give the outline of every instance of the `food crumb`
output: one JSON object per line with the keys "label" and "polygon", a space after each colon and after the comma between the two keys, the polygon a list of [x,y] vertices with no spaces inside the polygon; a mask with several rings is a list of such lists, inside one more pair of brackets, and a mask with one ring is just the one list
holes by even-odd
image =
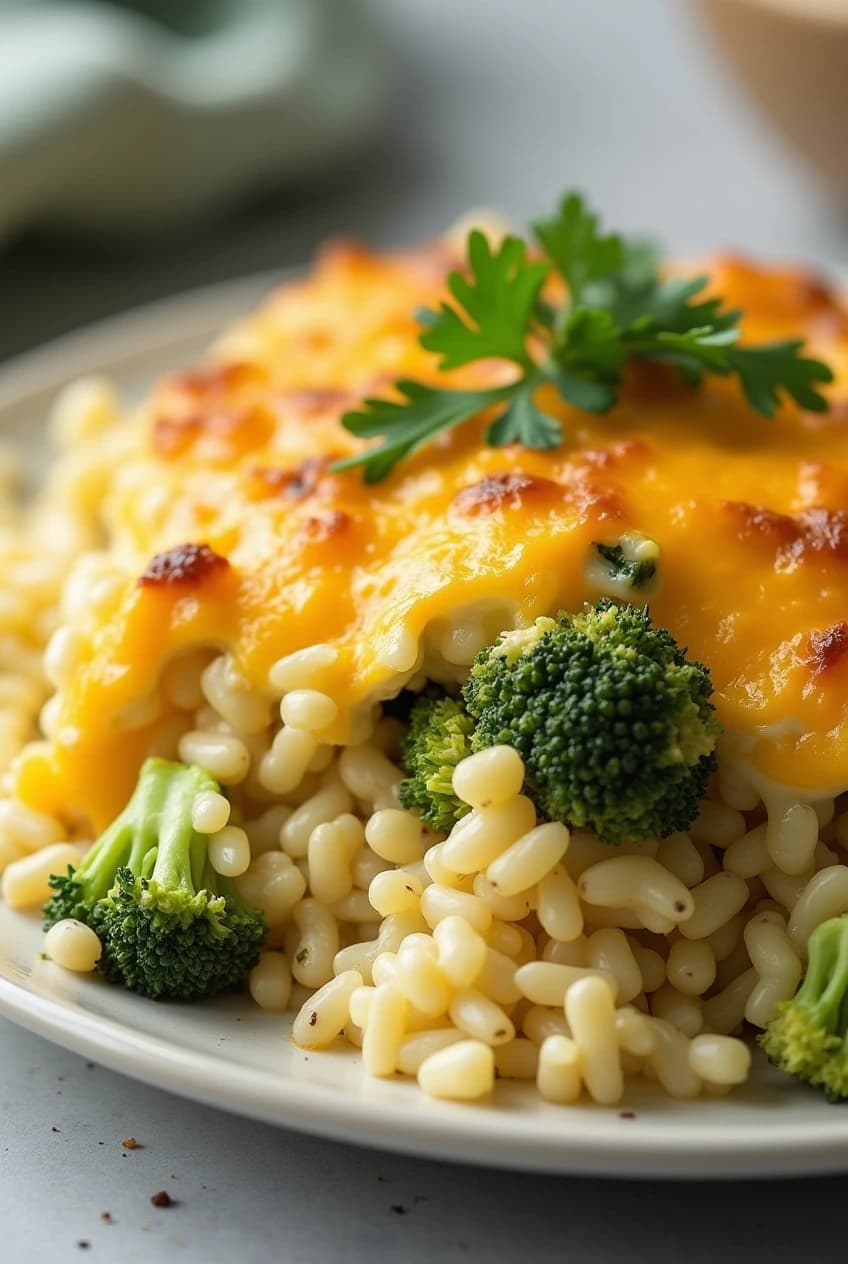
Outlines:
{"label": "food crumb", "polygon": [[390,1206],[392,1212],[398,1215],[406,1215],[410,1209],[400,1204],[394,1204]]}
{"label": "food crumb", "polygon": [[173,1206],[173,1201],[167,1191],[161,1189],[150,1197],[151,1204],[159,1208],[166,1208]]}
{"label": "food crumb", "polygon": [[138,1148],[138,1142],[134,1136],[130,1136],[121,1142],[122,1148],[126,1150],[134,1150]]}
{"label": "food crumb", "polygon": [[77,1245],[78,1249],[85,1250],[90,1249],[90,1242],[87,1240],[79,1240],[76,1245]]}
{"label": "food crumb", "polygon": [[104,1211],[100,1213],[100,1218],[103,1223],[108,1224],[114,1223],[111,1213],[108,1211]]}
{"label": "food crumb", "polygon": [[51,1126],[51,1131],[54,1133],[59,1133],[60,1129],[59,1128],[55,1126]]}
{"label": "food crumb", "polygon": [[637,1117],[635,1112],[631,1110],[625,1110],[619,1112],[619,1118],[627,1120],[631,1120]]}

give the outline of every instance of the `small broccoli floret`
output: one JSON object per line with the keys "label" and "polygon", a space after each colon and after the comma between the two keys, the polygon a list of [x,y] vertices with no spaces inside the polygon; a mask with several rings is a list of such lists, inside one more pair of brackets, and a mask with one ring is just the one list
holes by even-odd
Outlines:
{"label": "small broccoli floret", "polygon": [[620,595],[626,600],[632,590],[646,588],[657,573],[659,548],[655,541],[637,532],[625,532],[612,544],[598,542],[594,544],[595,556],[590,569],[590,576],[601,590],[612,596]]}
{"label": "small broccoli floret", "polygon": [[263,915],[240,899],[232,882],[216,873],[207,859],[207,837],[196,832],[191,825],[192,804],[197,793],[220,788],[202,769],[156,758],[144,762],[135,791],[124,810],[95,843],[78,867],[50,880],[55,893],[44,909],[46,928],[69,915],[88,924],[100,937],[103,949],[98,967],[108,978],[149,997],[194,1000],[236,987],[256,961],[265,930]]}
{"label": "small broccoli floret", "polygon": [[471,809],[453,793],[452,782],[453,770],[459,762],[471,753],[472,722],[461,702],[435,690],[429,690],[413,704],[409,719],[409,729],[403,744],[402,763],[407,775],[400,788],[400,800],[405,807],[418,809],[424,821],[437,830],[448,830]]}
{"label": "small broccoli floret", "polygon": [[669,632],[653,625],[646,610],[603,600],[576,615],[537,620],[535,627],[503,635],[497,645],[478,654],[462,693],[474,723],[473,750],[503,743],[515,746],[526,764],[525,790],[544,817],[591,828],[607,843],[666,836],[691,824],[715,763],[714,748],[719,729],[709,699],[713,688],[706,667],[687,660]]}
{"label": "small broccoli floret", "polygon": [[808,967],[800,988],[792,999],[781,1004],[778,1013],[759,1038],[770,1061],[783,1070],[823,1090],[831,1101],[848,1099],[848,916],[827,920],[813,932],[808,944]]}

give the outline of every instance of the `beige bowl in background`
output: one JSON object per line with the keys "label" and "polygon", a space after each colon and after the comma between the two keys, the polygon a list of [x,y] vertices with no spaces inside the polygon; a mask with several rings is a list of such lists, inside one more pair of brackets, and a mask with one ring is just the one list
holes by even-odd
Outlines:
{"label": "beige bowl in background", "polygon": [[791,141],[805,154],[843,205],[848,207],[848,0],[699,0],[700,7],[722,52],[756,100],[764,107]]}

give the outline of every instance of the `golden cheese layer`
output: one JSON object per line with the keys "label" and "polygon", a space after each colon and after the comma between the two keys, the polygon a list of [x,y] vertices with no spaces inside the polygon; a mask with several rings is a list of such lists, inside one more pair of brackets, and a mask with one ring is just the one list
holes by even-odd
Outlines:
{"label": "golden cheese layer", "polygon": [[[619,406],[606,416],[585,415],[552,397],[544,402],[564,423],[565,443],[553,453],[481,446],[482,422],[462,427],[400,465],[386,482],[365,487],[357,471],[331,475],[328,460],[358,447],[339,422],[342,413],[364,395],[387,392],[398,375],[437,380],[434,359],[418,347],[415,308],[438,301],[450,260],[445,245],[389,258],[343,244],[327,250],[308,279],[280,289],[198,368],[163,382],[145,408],[136,451],[116,473],[107,511],[116,556],[129,578],[91,640],[90,655],[63,696],[53,749],[21,763],[19,790],[29,802],[55,810],[82,809],[100,824],[122,803],[151,736],[151,727],[130,727],[127,709],[155,691],[164,666],[178,651],[203,644],[228,650],[256,690],[268,690],[268,667],[282,655],[320,641],[336,645],[340,658],[321,684],[341,703],[333,741],[350,736],[349,717],[371,700],[394,694],[427,655],[463,661],[462,633],[450,634],[470,606],[488,613],[489,632],[598,597],[586,570],[596,542],[614,542],[625,529],[644,532],[660,545],[659,583],[650,600],[651,614],[712,671],[719,717],[760,771],[783,783],[822,791],[848,787],[848,313],[825,287],[801,271],[761,269],[731,258],[711,265],[717,291],[746,311],[745,334],[755,340],[801,334],[837,374],[829,414],[813,416],[788,407],[772,422],[750,412],[732,381],[712,380],[695,393],[658,368],[632,373]],[[451,374],[452,384],[476,384],[504,374],[494,363]]]}

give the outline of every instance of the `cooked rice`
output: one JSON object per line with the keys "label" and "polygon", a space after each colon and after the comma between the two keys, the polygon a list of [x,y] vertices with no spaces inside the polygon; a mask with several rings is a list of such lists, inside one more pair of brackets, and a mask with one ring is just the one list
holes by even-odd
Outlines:
{"label": "cooked rice", "polygon": [[[619,1102],[627,1081],[646,1076],[675,1098],[725,1090],[747,1078],[748,1046],[733,1036],[744,1022],[761,1029],[798,985],[807,937],[821,921],[848,910],[848,812],[843,798],[806,796],[754,782],[745,766],[723,750],[713,790],[691,830],[654,843],[609,850],[587,831],[536,823],[532,805],[520,796],[522,773],[518,753],[500,748],[471,758],[457,771],[456,788],[472,810],[449,836],[433,833],[399,804],[398,721],[363,714],[357,744],[338,748],[320,737],[336,716],[336,701],[320,687],[334,648],[316,644],[275,663],[262,695],[251,689],[229,657],[209,645],[172,661],[155,692],[121,717],[127,727],[166,715],[156,734],[156,752],[197,763],[227,787],[231,804],[213,794],[195,804],[195,825],[213,836],[213,864],[236,878],[244,896],[266,913],[268,942],[248,982],[253,1001],[271,1011],[294,1010],[293,1038],[304,1047],[354,1046],[368,1075],[415,1077],[428,1095],[466,1100],[488,1094],[498,1076],[533,1081],[548,1102],[575,1102],[582,1092],[604,1105]],[[110,551],[100,514],[103,492],[134,424],[120,419],[111,390],[100,382],[74,386],[57,404],[50,430],[61,447],[44,491],[31,508],[22,509],[13,495],[13,461],[2,452],[0,516],[0,767],[7,770],[26,742],[54,734],[50,692],[72,679],[83,645],[107,609],[122,575],[121,557]],[[14,907],[35,907],[47,896],[47,875],[77,857],[90,832],[85,820],[60,822],[8,797],[0,805],[0,865],[4,897]],[[511,621],[509,612],[481,604],[427,630],[423,670],[444,681],[461,677],[475,651]],[[419,659],[419,647],[398,642],[385,652],[401,684]],[[86,946],[70,937],[65,955],[72,969],[86,960]]]}

